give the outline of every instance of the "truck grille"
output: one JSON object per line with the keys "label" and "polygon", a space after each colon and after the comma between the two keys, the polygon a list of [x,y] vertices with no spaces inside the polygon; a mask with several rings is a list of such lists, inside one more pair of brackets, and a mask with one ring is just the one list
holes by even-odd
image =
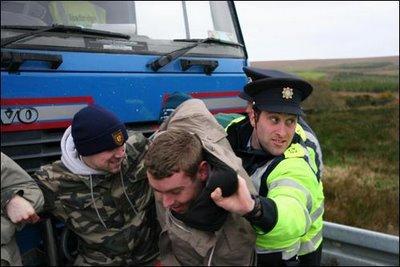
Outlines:
{"label": "truck grille", "polygon": [[1,151],[12,159],[30,174],[41,166],[60,159],[61,153],[60,143],[64,130],[65,129],[52,129],[50,130],[27,131],[21,132],[3,132],[1,135]]}

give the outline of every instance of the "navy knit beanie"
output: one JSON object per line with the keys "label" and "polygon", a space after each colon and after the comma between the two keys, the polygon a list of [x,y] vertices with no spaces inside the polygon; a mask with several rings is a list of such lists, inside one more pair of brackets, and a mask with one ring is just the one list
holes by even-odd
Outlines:
{"label": "navy knit beanie", "polygon": [[99,153],[108,150],[110,150],[123,145],[128,138],[128,135],[124,124],[111,112],[97,105],[91,105],[82,109],[73,116],[72,127],[71,131],[75,146],[79,154],[83,156],[87,156]]}

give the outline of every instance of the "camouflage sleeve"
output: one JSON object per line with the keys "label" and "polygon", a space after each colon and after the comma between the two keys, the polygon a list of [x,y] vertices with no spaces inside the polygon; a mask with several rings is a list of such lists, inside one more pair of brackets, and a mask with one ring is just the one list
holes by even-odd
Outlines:
{"label": "camouflage sleeve", "polygon": [[55,207],[56,199],[58,191],[58,182],[51,178],[53,178],[53,177],[51,169],[51,165],[45,165],[35,172],[32,177],[36,181],[42,192],[44,197],[44,205],[43,210],[46,211],[52,211]]}
{"label": "camouflage sleeve", "polygon": [[133,149],[133,154],[130,152],[131,153],[127,156],[136,157],[137,157],[147,150],[147,146],[149,142],[145,136],[142,133],[138,132],[130,132],[129,135],[129,137],[126,143],[127,145],[132,147]]}
{"label": "camouflage sleeve", "polygon": [[36,211],[37,212],[41,211],[44,202],[43,195],[37,184],[35,182],[21,167],[5,154],[1,153],[1,207],[3,212],[6,205],[11,198],[17,194],[23,197],[30,202]]}

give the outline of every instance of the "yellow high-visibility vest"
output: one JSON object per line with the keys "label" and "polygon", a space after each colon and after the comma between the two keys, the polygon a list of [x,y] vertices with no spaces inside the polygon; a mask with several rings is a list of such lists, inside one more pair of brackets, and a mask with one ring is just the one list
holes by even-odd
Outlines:
{"label": "yellow high-visibility vest", "polygon": [[[282,257],[285,261],[296,255],[304,255],[315,251],[321,243],[323,238],[322,236],[324,205],[324,198],[322,181],[316,177],[320,166],[316,163],[317,153],[313,148],[307,146],[307,135],[301,125],[296,124],[296,133],[301,138],[302,142],[298,143],[293,143],[289,146],[281,157],[277,157],[258,168],[261,171],[255,171],[252,176],[252,181],[259,181],[265,185],[268,189],[267,197],[275,202],[278,216],[277,222],[273,229],[266,233],[261,229],[255,226],[254,227],[257,233],[256,249],[258,253],[282,252]],[[226,116],[220,114],[217,119],[224,127],[226,131],[246,118],[245,116]],[[275,166],[269,169],[268,166]],[[271,161],[276,161],[273,165]]]}

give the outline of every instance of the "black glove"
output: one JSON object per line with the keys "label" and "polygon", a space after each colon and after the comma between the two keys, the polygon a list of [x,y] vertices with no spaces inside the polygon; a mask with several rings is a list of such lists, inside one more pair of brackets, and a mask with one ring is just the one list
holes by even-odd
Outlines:
{"label": "black glove", "polygon": [[209,153],[207,153],[206,159],[209,165],[209,174],[208,179],[206,184],[206,188],[210,193],[214,191],[217,187],[220,187],[222,192],[222,197],[226,197],[230,196],[236,192],[238,188],[238,179],[237,174],[234,170],[224,163]]}

